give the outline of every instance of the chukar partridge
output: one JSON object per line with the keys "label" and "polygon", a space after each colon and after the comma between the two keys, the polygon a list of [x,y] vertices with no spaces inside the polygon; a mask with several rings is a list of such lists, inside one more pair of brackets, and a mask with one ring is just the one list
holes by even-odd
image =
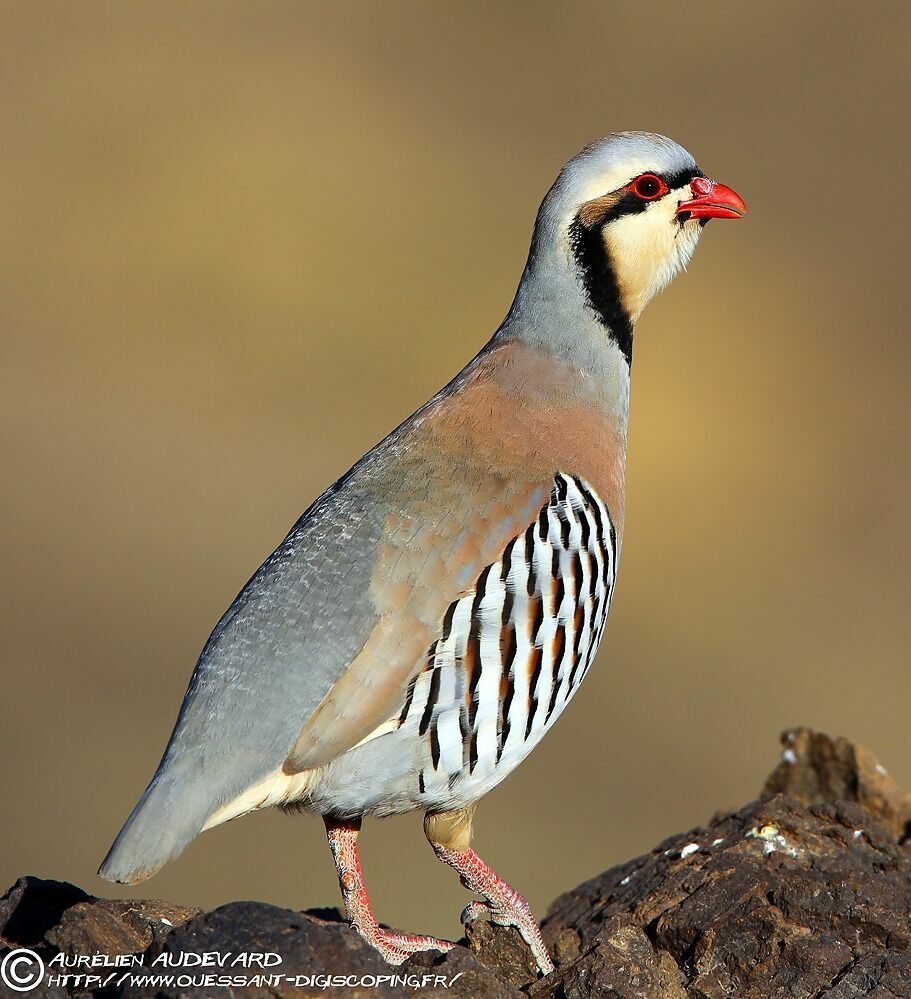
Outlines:
{"label": "chukar partridge", "polygon": [[553,967],[529,905],[479,858],[469,844],[475,804],[521,763],[560,716],[592,666],[610,606],[623,532],[625,460],[633,329],[645,305],[686,265],[708,220],[743,216],[745,203],[731,189],[704,176],[689,153],[665,136],[624,131],[592,143],[565,165],[540,207],[524,272],[509,313],[483,349],[450,383],[361,459],[313,503],[239,594],[204,646],[160,765],[101,866],[101,876],[128,884],[147,878],[203,831],[249,811],[273,805],[316,813],[324,818],[348,916],[355,928],[393,964],[422,949],[449,949],[449,942],[382,929],[371,911],[357,852],[361,818],[420,810],[432,848],[480,898],[465,911],[518,927],[544,973]]}

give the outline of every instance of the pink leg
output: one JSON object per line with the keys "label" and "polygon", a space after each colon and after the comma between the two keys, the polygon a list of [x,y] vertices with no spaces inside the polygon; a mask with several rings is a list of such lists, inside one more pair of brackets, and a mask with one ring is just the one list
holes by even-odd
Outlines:
{"label": "pink leg", "polygon": [[472,849],[460,850],[451,849],[430,841],[437,856],[457,872],[466,888],[482,896],[486,901],[472,901],[462,913],[462,923],[483,916],[500,925],[515,926],[532,951],[541,972],[546,975],[555,969],[549,955],[536,920],[526,899],[498,876]]}
{"label": "pink leg", "polygon": [[453,943],[426,936],[408,935],[381,928],[372,911],[358,855],[357,844],[360,822],[340,822],[324,817],[329,843],[336,865],[347,918],[364,940],[378,951],[389,964],[399,965],[415,952],[429,950],[449,951],[454,947]]}

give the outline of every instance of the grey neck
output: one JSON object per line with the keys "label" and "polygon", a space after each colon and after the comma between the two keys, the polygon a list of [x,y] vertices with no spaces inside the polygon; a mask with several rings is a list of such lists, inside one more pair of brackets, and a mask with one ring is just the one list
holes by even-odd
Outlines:
{"label": "grey neck", "polygon": [[503,323],[494,335],[491,346],[511,340],[522,341],[569,363],[579,375],[575,385],[566,387],[570,393],[599,397],[599,405],[613,413],[625,423],[629,402],[630,364],[611,332],[587,302],[586,292],[578,266],[566,239],[545,238],[536,230],[528,260],[511,307]]}

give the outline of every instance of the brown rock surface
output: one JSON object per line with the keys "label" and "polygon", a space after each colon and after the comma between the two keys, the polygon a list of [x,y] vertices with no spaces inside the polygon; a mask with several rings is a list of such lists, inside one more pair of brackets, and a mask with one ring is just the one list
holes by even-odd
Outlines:
{"label": "brown rock surface", "polygon": [[[107,984],[42,985],[28,996],[94,995],[100,999],[142,999],[184,996],[419,996],[650,999],[808,999],[911,998],[911,796],[897,787],[869,751],[846,741],[799,728],[783,735],[784,758],[767,781],[763,798],[734,812],[716,816],[709,825],[669,839],[645,855],[610,870],[557,898],[547,914],[543,929],[558,966],[553,974],[538,981],[525,946],[515,931],[476,922],[467,928],[467,941],[448,955],[419,954],[397,970],[389,967],[330,911],[300,913],[256,902],[236,902],[205,913],[156,901],[134,902],[95,899],[72,885],[23,877],[0,900],[0,957],[10,949],[29,946],[48,963],[56,955],[135,955],[142,968],[94,970]],[[279,954],[281,966],[172,967],[184,955]],[[246,985],[207,976],[273,976]],[[125,972],[172,975],[175,980],[140,981]],[[23,995],[0,986],[0,996]]]}
{"label": "brown rock surface", "polygon": [[[561,959],[556,974],[532,987],[532,995],[576,997],[602,995],[656,999],[812,997],[911,996],[911,856],[868,812],[847,801],[808,806],[778,794],[664,842],[650,854],[601,875],[555,900],[545,921],[545,935]],[[627,973],[623,986],[601,992],[608,970]],[[865,984],[859,990],[845,983],[852,977]]]}
{"label": "brown rock surface", "polygon": [[781,739],[783,749],[781,762],[770,775],[763,790],[764,794],[784,793],[806,804],[820,804],[834,800],[855,801],[873,815],[901,842],[911,839],[911,793],[899,787],[869,749],[840,737],[834,738],[807,728],[795,728],[783,732]]}

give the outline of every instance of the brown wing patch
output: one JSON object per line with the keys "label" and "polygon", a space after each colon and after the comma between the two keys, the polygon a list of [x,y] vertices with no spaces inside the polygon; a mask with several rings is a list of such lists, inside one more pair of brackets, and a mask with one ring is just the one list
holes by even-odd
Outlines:
{"label": "brown wing patch", "polygon": [[405,620],[397,616],[382,618],[361,651],[328,693],[304,726],[283,766],[285,774],[292,774],[324,765],[354,746],[369,735],[388,715],[390,704],[395,705],[401,699],[403,679],[400,663],[422,663],[433,638],[431,628],[414,619]]}

